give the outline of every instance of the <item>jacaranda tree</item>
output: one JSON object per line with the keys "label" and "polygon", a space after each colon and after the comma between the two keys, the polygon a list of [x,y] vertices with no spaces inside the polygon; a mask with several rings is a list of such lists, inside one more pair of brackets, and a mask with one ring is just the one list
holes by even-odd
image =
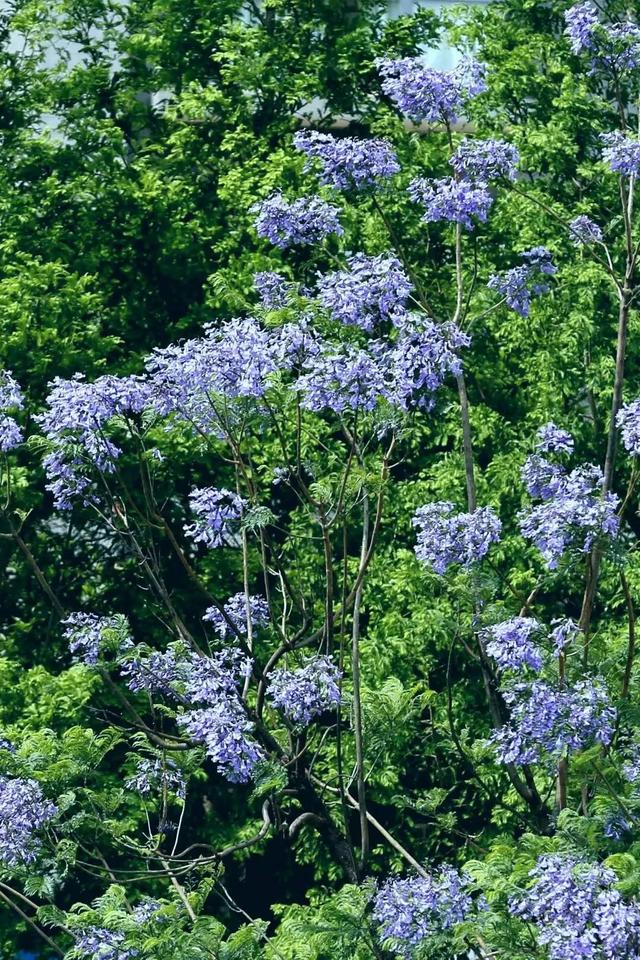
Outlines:
{"label": "jacaranda tree", "polygon": [[[466,55],[451,72],[428,67],[420,56],[379,56],[366,138],[301,123],[274,176],[266,159],[262,196],[245,209],[268,267],[255,273],[252,296],[239,290],[237,317],[211,317],[198,335],[156,346],[129,375],[55,377],[36,415],[25,417],[24,385],[6,368],[0,380],[4,536],[50,607],[52,644],[64,641],[66,665],[21,676],[7,658],[0,730],[0,898],[44,955],[111,960],[189,958],[519,958],[618,960],[640,957],[638,834],[640,765],[635,596],[638,586],[636,489],[640,412],[633,340],[640,246],[634,196],[640,165],[637,112],[640,30],[624,5],[601,10],[589,1],[567,8],[552,44],[560,82],[555,103],[523,94],[517,118],[483,60]],[[42,457],[49,532],[74,530],[72,560],[84,580],[72,607],[23,537],[25,462]],[[536,159],[531,116],[548,124],[564,88],[573,85],[588,117],[568,187]],[[563,323],[567,288],[598,308]],[[478,38],[483,15],[453,36]],[[91,576],[101,564],[110,569],[108,587]]]}

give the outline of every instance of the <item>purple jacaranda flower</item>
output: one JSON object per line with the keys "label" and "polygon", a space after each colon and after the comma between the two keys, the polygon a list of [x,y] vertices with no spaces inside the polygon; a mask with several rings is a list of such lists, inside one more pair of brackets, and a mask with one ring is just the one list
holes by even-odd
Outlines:
{"label": "purple jacaranda flower", "polygon": [[[374,186],[381,180],[396,174],[400,169],[393,147],[388,141],[381,139],[362,139],[350,137],[342,137],[316,131],[305,130],[297,132],[293,139],[295,147],[310,158],[316,159],[321,167],[320,183],[342,190],[351,188],[358,189]],[[313,169],[313,165],[307,162],[305,170]]]}
{"label": "purple jacaranda flower", "polygon": [[476,181],[458,180],[454,178],[447,178],[436,180],[428,180],[424,178],[416,178],[410,184],[408,190],[412,199],[424,207],[423,220],[428,223],[440,221],[457,222],[470,231],[474,226],[474,221],[485,222],[494,199],[484,182]]}
{"label": "purple jacaranda flower", "polygon": [[541,453],[570,454],[573,452],[574,441],[571,435],[565,430],[556,426],[553,422],[549,422],[540,428],[537,433],[537,440],[536,449]]}
{"label": "purple jacaranda flower", "polygon": [[339,683],[342,674],[328,656],[316,656],[311,658],[302,666],[296,669],[277,669],[272,672],[268,685],[268,696],[273,705],[282,711],[288,719],[298,726],[307,726],[314,718],[339,705],[341,699]]}
{"label": "purple jacaranda flower", "polygon": [[479,181],[483,183],[493,180],[503,178],[509,180],[515,180],[519,161],[519,155],[515,146],[505,141],[492,139],[480,140],[465,138],[456,149],[449,161],[455,172],[458,176],[466,180]]}
{"label": "purple jacaranda flower", "polygon": [[542,668],[542,655],[536,639],[539,640],[543,631],[542,625],[535,618],[518,616],[494,625],[486,629],[485,633],[486,649],[487,654],[495,660],[500,670],[521,670],[527,666],[536,672]]}
{"label": "purple jacaranda flower", "polygon": [[395,254],[386,254],[375,256],[356,254],[348,259],[346,270],[334,271],[319,278],[318,285],[318,294],[321,304],[338,320],[345,324],[358,326],[367,331],[372,331],[377,324],[388,320],[393,321],[404,313],[407,298],[413,287]]}
{"label": "purple jacaranda flower", "polygon": [[429,873],[426,877],[416,876],[387,880],[376,893],[373,905],[373,918],[378,926],[381,940],[389,943],[393,950],[407,960],[415,956],[415,951],[428,940],[464,921],[471,911],[473,903],[469,890],[470,881],[446,864],[438,870]]}
{"label": "purple jacaranda flower", "polygon": [[112,639],[114,648],[117,647],[119,651],[123,651],[132,645],[126,618],[120,615],[103,616],[80,612],[70,613],[62,622],[65,627],[63,634],[67,642],[74,661],[94,666],[98,661],[103,643],[108,639]]}
{"label": "purple jacaranda flower", "polygon": [[193,523],[185,526],[185,534],[196,543],[203,542],[208,548],[216,548],[233,542],[247,505],[242,497],[228,490],[206,487],[193,489],[189,497],[191,511],[195,518]]}
{"label": "purple jacaranda flower", "polygon": [[510,899],[508,908],[512,914],[527,922],[535,933],[540,946],[547,949],[549,960],[640,960],[640,906],[636,900],[625,901],[616,887],[618,879],[614,871],[599,864],[580,859],[567,853],[553,853],[540,856],[535,867],[530,873],[531,885]]}
{"label": "purple jacaranda flower", "polygon": [[520,525],[523,536],[533,541],[542,554],[549,569],[555,569],[564,555],[572,549],[586,554],[598,540],[617,537],[620,523],[617,513],[619,498],[611,493],[602,494],[602,471],[594,465],[582,465],[568,473],[560,468],[546,484],[529,485],[543,501],[520,516]]}
{"label": "purple jacaranda flower", "polygon": [[233,639],[238,636],[246,637],[247,633],[247,619],[249,618],[253,630],[266,626],[269,622],[269,608],[265,599],[260,596],[250,596],[248,603],[249,610],[247,612],[247,599],[244,593],[237,593],[224,604],[224,610],[227,620],[216,606],[211,606],[206,610],[203,620],[212,624],[215,631],[221,639]]}
{"label": "purple jacaranda flower", "polygon": [[593,743],[608,744],[613,737],[616,711],[610,704],[606,689],[601,680],[584,679],[571,686],[556,687],[541,678],[529,683],[515,683],[503,689],[503,696],[510,710],[510,719],[504,726],[494,731],[491,740],[495,748],[499,762],[521,764],[544,762],[551,764],[564,757]]}
{"label": "purple jacaranda flower", "polygon": [[611,170],[623,176],[636,176],[640,170],[640,141],[618,131],[602,134],[600,138],[605,146],[602,153],[603,158],[609,165]]}
{"label": "purple jacaranda flower", "polygon": [[8,867],[35,862],[41,849],[41,843],[38,833],[57,813],[57,806],[46,799],[39,784],[35,780],[0,776],[0,863]]}
{"label": "purple jacaranda flower", "polygon": [[8,370],[0,370],[0,453],[5,453],[19,445],[22,441],[23,437],[22,431],[15,419],[9,413],[23,408],[24,400],[21,388]]}
{"label": "purple jacaranda flower", "polygon": [[251,212],[255,214],[255,225],[258,235],[282,249],[292,246],[314,245],[332,234],[341,235],[343,230],[338,218],[338,208],[317,197],[305,197],[290,201],[278,193],[252,207]]}
{"label": "purple jacaranda flower", "polygon": [[572,220],[569,225],[569,229],[573,240],[576,246],[581,246],[596,243],[602,243],[604,238],[602,230],[595,222],[585,215],[579,215]]}
{"label": "purple jacaranda flower", "polygon": [[636,456],[640,455],[640,398],[637,398],[624,406],[619,410],[616,419],[617,425],[621,432],[622,440],[624,447],[632,456]]}
{"label": "purple jacaranda flower", "polygon": [[481,507],[470,513],[457,513],[452,503],[444,501],[429,504],[418,509],[413,519],[413,524],[417,529],[417,541],[415,551],[419,560],[429,566],[438,574],[444,574],[450,566],[458,564],[467,569],[486,555],[491,544],[499,540],[501,531],[501,522],[490,507]]}
{"label": "purple jacaranda flower", "polygon": [[470,59],[462,60],[452,71],[443,71],[426,65],[420,56],[396,60],[381,58],[375,62],[382,80],[382,88],[402,113],[416,122],[455,122],[465,103],[486,90],[486,65]]}
{"label": "purple jacaranda flower", "polygon": [[520,254],[525,262],[521,265],[510,269],[502,273],[491,276],[487,284],[489,288],[497,291],[504,299],[509,307],[522,316],[528,316],[532,299],[549,291],[549,286],[543,278],[546,275],[554,275],[557,271],[557,267],[553,264],[550,252],[545,247],[537,247]]}

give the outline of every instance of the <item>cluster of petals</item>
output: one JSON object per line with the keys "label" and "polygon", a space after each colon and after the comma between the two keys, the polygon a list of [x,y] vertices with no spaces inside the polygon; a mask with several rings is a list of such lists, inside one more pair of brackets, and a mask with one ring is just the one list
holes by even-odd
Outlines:
{"label": "cluster of petals", "polygon": [[120,652],[130,646],[132,641],[129,636],[126,618],[119,615],[103,616],[81,612],[72,612],[62,622],[65,628],[63,634],[68,643],[69,649],[74,660],[89,665],[94,665],[98,662],[103,642],[110,632],[113,635]]}
{"label": "cluster of petals", "polygon": [[543,761],[549,763],[594,743],[605,745],[610,743],[614,733],[616,710],[611,706],[605,685],[599,680],[584,679],[572,685],[556,686],[542,679],[537,679],[531,682],[519,682],[503,688],[503,696],[510,710],[510,720],[502,727],[494,731],[491,737],[499,762],[506,764],[512,763],[520,765]]}
{"label": "cluster of petals", "polygon": [[617,425],[621,432],[622,441],[625,448],[631,455],[636,456],[640,455],[640,398],[637,398],[620,408],[616,419]]}
{"label": "cluster of petals", "polygon": [[465,180],[487,182],[498,179],[506,179],[512,181],[516,179],[519,160],[519,154],[517,149],[514,145],[502,140],[490,139],[485,140],[464,138],[451,157],[449,162],[457,175]]}
{"label": "cluster of petals", "polygon": [[139,956],[139,950],[125,945],[126,935],[121,931],[113,931],[106,928],[92,926],[76,936],[74,948],[77,955],[81,957],[91,958],[91,960],[132,960]]}
{"label": "cluster of petals", "polygon": [[259,296],[262,307],[268,310],[280,310],[289,304],[293,288],[293,284],[285,279],[280,273],[273,271],[261,271],[255,273],[253,278],[254,284]]}
{"label": "cluster of petals", "polygon": [[480,507],[472,513],[457,513],[453,504],[444,499],[417,509],[412,523],[417,530],[415,551],[418,559],[439,574],[443,574],[455,563],[467,569],[487,555],[490,546],[501,538],[502,525],[491,507]]}
{"label": "cluster of petals", "polygon": [[376,62],[383,90],[402,113],[412,120],[418,122],[456,122],[463,104],[486,90],[486,65],[471,59],[462,60],[452,71],[443,71],[426,65],[421,57],[411,57],[396,60],[380,58]]}
{"label": "cluster of petals", "polygon": [[180,798],[184,798],[186,793],[186,783],[183,773],[171,759],[157,757],[153,758],[137,758],[135,772],[125,780],[125,787],[138,793],[142,796],[155,796],[162,797],[167,793],[171,793]]}
{"label": "cluster of petals", "polygon": [[578,215],[569,223],[569,228],[573,241],[576,246],[582,246],[597,243],[602,243],[604,239],[603,231],[599,225],[586,215]]}
{"label": "cluster of petals", "polygon": [[640,171],[640,141],[625,134],[620,131],[616,131],[602,134],[600,138],[605,146],[602,152],[603,160],[608,163],[611,170],[623,176],[636,176]]}
{"label": "cluster of petals", "polygon": [[531,302],[534,297],[548,292],[549,286],[543,277],[554,275],[558,270],[553,263],[550,252],[545,247],[536,247],[521,254],[524,263],[501,273],[491,276],[487,284],[488,288],[495,290],[502,296],[509,307],[525,318],[529,314]]}
{"label": "cluster of petals", "polygon": [[316,656],[309,659],[302,667],[291,670],[285,668],[274,670],[268,682],[268,696],[273,705],[281,710],[288,719],[297,726],[306,726],[316,717],[328,710],[337,706],[341,702],[340,685],[341,672],[328,656]]}
{"label": "cluster of petals", "polygon": [[339,220],[337,207],[316,196],[299,198],[292,201],[287,200],[282,194],[277,193],[250,208],[255,217],[255,227],[258,235],[281,249],[293,246],[314,245],[332,234],[340,235],[344,232]]}
{"label": "cluster of petals", "polygon": [[485,222],[494,199],[483,181],[471,181],[450,177],[431,180],[417,177],[409,184],[409,196],[424,208],[423,220],[427,223],[445,221],[458,223],[470,230],[474,227],[474,221]]}
{"label": "cluster of petals", "polygon": [[445,865],[436,871],[430,872],[425,876],[389,879],[377,891],[373,904],[373,918],[378,926],[381,939],[391,945],[395,951],[408,960],[416,955],[416,951],[430,939],[450,929],[467,918],[473,907],[473,901],[469,891],[470,881],[451,866]]}
{"label": "cluster of petals", "polygon": [[15,419],[9,415],[10,411],[22,409],[24,402],[22,391],[17,382],[9,371],[0,369],[0,452],[5,453],[19,445],[23,437],[21,429]]}
{"label": "cluster of petals", "polygon": [[[126,658],[121,668],[130,689],[164,695],[182,706],[176,718],[179,727],[194,743],[201,744],[221,775],[231,783],[244,783],[250,778],[257,763],[264,758],[264,752],[252,735],[254,728],[240,695],[242,685],[251,672],[253,663],[236,647],[230,646],[207,656],[170,648],[166,653],[153,652],[148,657]],[[151,786],[155,779],[152,765],[142,770],[138,790],[147,778]],[[176,769],[171,776],[175,793],[180,786],[180,773]]]}
{"label": "cluster of petals", "polygon": [[537,641],[543,629],[541,623],[534,618],[518,616],[491,626],[485,631],[486,649],[487,654],[493,658],[501,670],[517,670],[527,667],[538,672],[542,666],[542,655]]}
{"label": "cluster of petals", "polygon": [[251,596],[247,598],[243,592],[233,595],[223,606],[224,614],[217,606],[211,606],[206,610],[203,620],[212,624],[215,631],[221,639],[239,637],[245,637],[248,632],[248,622],[253,630],[266,626],[269,622],[269,609],[267,601],[261,596]]}
{"label": "cluster of petals", "polygon": [[619,498],[613,493],[602,494],[603,475],[599,467],[589,464],[580,466],[568,472],[558,464],[551,464],[541,456],[534,456],[527,461],[523,470],[523,476],[530,492],[540,497],[542,501],[520,516],[520,525],[523,536],[532,541],[540,551],[550,569],[555,569],[566,552],[573,549],[586,554],[598,540],[617,537],[620,522],[617,513]]}
{"label": "cluster of petals", "polygon": [[149,404],[149,384],[141,377],[120,377],[105,375],[90,383],[80,373],[69,379],[54,378],[47,399],[47,410],[37,418],[44,433],[51,445],[50,453],[43,459],[48,481],[47,488],[53,495],[56,506],[61,509],[70,509],[75,498],[82,497],[90,484],[89,473],[92,466],[106,473],[111,473],[122,450],[104,430],[115,417],[138,416]]}
{"label": "cluster of petals", "polygon": [[614,871],[597,863],[581,860],[572,855],[553,853],[540,856],[530,875],[531,883],[527,888],[511,898],[508,905],[511,914],[527,922],[534,929],[539,945],[547,948],[550,960],[640,960],[640,905],[637,900],[625,901],[616,886],[618,879]]}
{"label": "cluster of petals", "polygon": [[39,784],[32,779],[16,778],[0,776],[0,864],[11,867],[35,861],[41,849],[41,845],[38,833],[57,814],[57,807],[45,798]]}
{"label": "cluster of petals", "polygon": [[[320,183],[342,190],[351,188],[360,189],[373,186],[381,180],[396,174],[400,168],[394,150],[388,141],[376,138],[368,139],[348,137],[339,137],[317,131],[303,130],[294,135],[294,146],[308,157],[318,160],[321,166]],[[308,161],[305,169],[310,169],[311,165]]]}
{"label": "cluster of petals", "polygon": [[191,511],[195,518],[194,522],[185,526],[185,534],[196,543],[202,542],[209,548],[216,548],[235,541],[239,525],[247,505],[246,500],[230,490],[208,487],[193,489],[189,499]]}
{"label": "cluster of petals", "polygon": [[618,72],[637,68],[640,63],[640,30],[636,24],[629,21],[618,23],[606,23],[599,20],[596,5],[589,0],[575,4],[565,12],[566,32],[574,53],[579,54],[584,53],[589,55],[592,72],[599,69],[608,68]]}
{"label": "cluster of petals", "polygon": [[333,271],[322,276],[318,282],[318,295],[320,302],[334,318],[347,325],[357,326],[368,332],[372,331],[377,324],[401,316],[404,312],[406,301],[413,287],[396,256],[392,254],[369,256],[360,253],[348,258],[346,270]]}

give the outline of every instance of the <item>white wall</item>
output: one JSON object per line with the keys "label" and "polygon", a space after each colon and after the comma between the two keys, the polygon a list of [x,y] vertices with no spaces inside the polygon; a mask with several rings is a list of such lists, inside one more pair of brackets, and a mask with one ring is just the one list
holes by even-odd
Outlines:
{"label": "white wall", "polygon": [[[389,16],[394,17],[413,12],[417,7],[430,9],[436,12],[445,11],[447,7],[462,6],[472,7],[485,5],[490,0],[450,0],[389,0],[388,4]],[[450,47],[445,40],[439,46],[428,51],[426,55],[426,60],[431,66],[441,69],[450,69],[454,67],[460,56],[458,52]]]}

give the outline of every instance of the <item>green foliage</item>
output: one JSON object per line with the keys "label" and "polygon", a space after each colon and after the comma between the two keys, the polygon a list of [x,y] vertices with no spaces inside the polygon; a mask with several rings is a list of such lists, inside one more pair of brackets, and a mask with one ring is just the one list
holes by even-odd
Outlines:
{"label": "green foliage", "polygon": [[[253,499],[241,529],[257,547],[246,566],[252,592],[264,592],[261,564],[268,545],[267,586],[300,632],[317,625],[358,567],[361,498],[384,496],[384,515],[362,597],[360,654],[367,796],[374,816],[420,862],[454,861],[464,866],[490,907],[475,925],[462,925],[452,940],[433,940],[423,958],[462,955],[482,937],[496,955],[526,960],[545,956],[526,927],[505,909],[542,853],[572,850],[612,867],[626,896],[640,892],[640,800],[625,781],[617,760],[595,747],[572,758],[569,807],[554,822],[532,814],[485,743],[492,725],[473,639],[475,628],[517,614],[534,589],[541,619],[580,614],[583,571],[573,564],[551,574],[520,535],[514,519],[525,503],[519,474],[539,425],[552,418],[575,434],[577,461],[603,461],[615,352],[617,302],[604,264],[575,248],[562,225],[581,212],[608,226],[615,265],[623,258],[616,180],[597,157],[598,136],[618,122],[609,98],[572,57],[562,31],[565,1],[501,0],[453,12],[444,19],[454,43],[477,51],[490,67],[490,90],[472,105],[468,121],[483,136],[505,136],[519,147],[524,174],[512,190],[501,190],[486,229],[462,239],[465,262],[474,264],[467,373],[479,500],[498,509],[506,526],[491,567],[474,577],[455,572],[445,580],[417,566],[411,519],[417,505],[441,498],[465,504],[462,438],[456,392],[447,389],[433,415],[408,418],[389,482],[379,453],[370,450],[344,474],[345,441],[332,423],[301,413],[302,439],[295,450],[296,407],[283,400],[277,432],[246,417]],[[0,359],[26,388],[29,426],[53,377],[139,372],[150,349],[199,333],[203,324],[256,310],[252,279],[256,270],[275,269],[304,285],[335,265],[337,246],[289,258],[256,240],[249,211],[254,202],[280,187],[291,197],[318,189],[290,141],[302,121],[330,129],[347,119],[349,133],[391,137],[403,167],[396,192],[342,201],[346,249],[378,253],[395,246],[442,318],[455,303],[451,227],[424,224],[402,190],[414,175],[447,175],[447,142],[442,130],[410,130],[380,96],[374,58],[411,55],[434,43],[442,24],[429,9],[388,21],[378,0],[268,0],[263,4],[220,0],[12,0],[0,20],[1,134]],[[229,787],[204,761],[201,749],[178,750],[172,711],[139,694],[128,709],[119,698],[113,658],[123,637],[115,630],[107,663],[98,670],[71,664],[43,578],[65,611],[126,612],[139,656],[166,646],[167,618],[142,582],[141,558],[122,548],[88,509],[61,520],[43,493],[43,441],[33,434],[12,463],[8,506],[1,508],[0,733],[16,750],[0,749],[1,774],[35,778],[58,804],[62,825],[42,874],[18,870],[16,885],[36,903],[38,921],[68,951],[71,931],[102,924],[131,938],[142,960],[387,960],[369,917],[373,885],[349,883],[316,821],[297,822],[309,758],[332,825],[358,853],[359,820],[335,788],[338,759],[354,793],[353,685],[349,669],[350,613],[335,622],[345,676],[340,755],[330,723],[304,736],[282,721],[272,734],[279,753],[260,766],[251,788]],[[172,554],[169,535],[187,522],[187,491],[197,483],[234,487],[234,465],[222,444],[147,421],[139,428],[147,446],[141,453],[168,525],[152,522],[142,556],[157,558],[174,609],[203,647],[217,643],[202,627],[203,592],[225,599],[243,587],[242,558]],[[590,656],[614,691],[621,691],[629,640],[628,607],[619,574],[624,573],[636,604],[640,587],[635,490],[625,507],[629,531],[618,554],[604,560]],[[524,319],[496,304],[485,279],[517,262],[517,252],[547,244],[561,267],[551,290]],[[141,798],[124,787],[137,756],[171,758],[189,778],[188,798]],[[311,504],[291,503],[273,480],[283,447],[304,466]],[[372,827],[369,873],[375,878],[404,871],[407,859]],[[0,926],[2,956],[36,944],[30,925],[7,907]],[[636,670],[619,712],[618,746],[637,738],[640,714]],[[341,508],[345,519],[328,534],[335,558],[334,595],[328,599],[319,526]],[[625,397],[640,392],[637,311],[631,313]],[[126,451],[121,468],[136,518],[142,504],[137,455]],[[158,869],[157,849],[171,849],[177,821],[196,865],[188,870],[180,856]],[[159,899],[158,922],[137,928],[129,907],[147,895]],[[254,654],[262,663],[282,640],[279,621],[254,640]],[[273,327],[297,317],[304,299],[263,318]],[[607,822],[622,811],[631,823],[622,840],[606,835]],[[534,784],[547,799],[553,787],[549,770],[537,769]],[[615,482],[622,496],[631,478],[630,464],[621,458]],[[148,742],[151,720],[160,740]],[[267,833],[260,810],[271,810]]]}

